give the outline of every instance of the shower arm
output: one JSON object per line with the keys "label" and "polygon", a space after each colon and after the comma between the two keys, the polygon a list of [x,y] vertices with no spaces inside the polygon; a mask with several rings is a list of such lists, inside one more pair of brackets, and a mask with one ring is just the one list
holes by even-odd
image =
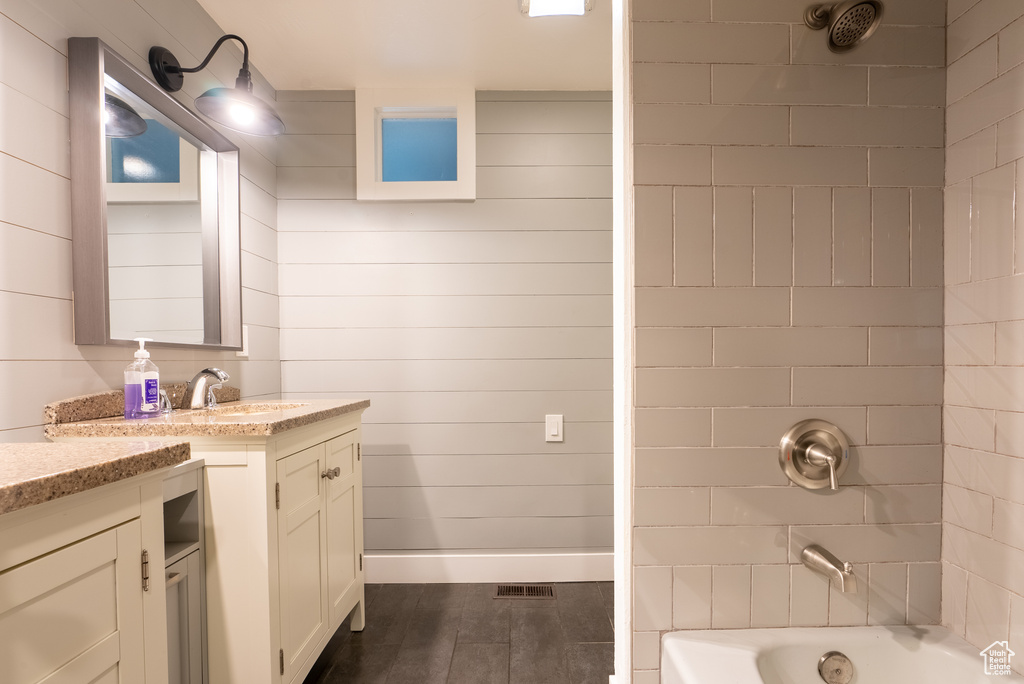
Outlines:
{"label": "shower arm", "polygon": [[831,10],[831,6],[824,4],[815,4],[807,7],[804,13],[804,22],[810,29],[819,30],[825,28],[828,24]]}

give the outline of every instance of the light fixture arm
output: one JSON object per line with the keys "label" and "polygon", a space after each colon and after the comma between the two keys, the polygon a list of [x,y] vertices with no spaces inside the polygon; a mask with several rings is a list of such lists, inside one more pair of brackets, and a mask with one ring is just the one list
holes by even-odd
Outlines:
{"label": "light fixture arm", "polygon": [[176,57],[168,49],[158,46],[151,48],[149,55],[150,66],[157,81],[166,91],[175,92],[181,89],[184,79],[184,74],[198,72],[206,68],[223,43],[229,40],[236,40],[241,43],[243,50],[243,58],[241,68],[236,79],[236,87],[244,87],[248,92],[252,92],[251,74],[249,70],[249,52],[247,44],[240,36],[233,34],[226,34],[218,39],[204,59],[198,66],[190,68],[182,68]]}
{"label": "light fixture arm", "polygon": [[160,46],[153,46],[149,53],[150,66],[155,80],[167,92],[176,92],[182,89],[185,74],[198,72],[206,68],[220,47],[228,40],[236,40],[241,43],[243,50],[243,61],[233,88],[214,87],[196,99],[196,109],[218,123],[239,132],[260,135],[279,135],[284,132],[284,124],[272,107],[253,95],[253,87],[249,65],[249,53],[247,44],[239,35],[227,34],[219,38],[199,65],[191,68],[182,68],[177,59],[168,49]]}
{"label": "light fixture arm", "polygon": [[195,73],[204,69],[209,63],[222,44],[228,40],[236,40],[241,43],[243,50],[243,59],[240,71],[236,81],[236,87],[245,87],[248,91],[252,91],[251,75],[248,67],[249,61],[249,53],[247,44],[240,36],[233,34],[227,34],[218,39],[205,58],[199,65],[193,68],[170,67],[170,69],[175,69],[179,73]]}

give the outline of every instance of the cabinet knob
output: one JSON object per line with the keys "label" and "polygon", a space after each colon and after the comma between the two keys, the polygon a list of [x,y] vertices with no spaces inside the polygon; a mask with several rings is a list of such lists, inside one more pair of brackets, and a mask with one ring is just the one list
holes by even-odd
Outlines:
{"label": "cabinet knob", "polygon": [[326,470],[322,472],[321,477],[333,480],[335,478],[340,476],[341,472],[339,467],[334,467],[336,468]]}

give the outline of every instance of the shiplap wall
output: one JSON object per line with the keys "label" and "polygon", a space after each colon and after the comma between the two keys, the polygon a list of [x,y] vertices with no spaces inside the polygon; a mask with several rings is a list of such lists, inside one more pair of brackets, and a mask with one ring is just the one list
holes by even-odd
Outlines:
{"label": "shiplap wall", "polygon": [[[635,0],[632,4],[633,121],[636,315],[633,660],[635,684],[660,682],[660,635],[674,629],[935,623],[939,620],[942,453],[942,216],[945,5],[935,0],[887,1],[883,24],[866,44],[840,56],[827,51],[825,32],[809,30],[801,20],[806,3],[795,0]],[[852,445],[851,464],[837,492],[805,490],[790,483],[778,465],[778,441],[793,424],[809,417],[830,420],[847,433]],[[842,594],[799,562],[800,550],[817,542],[854,567],[859,590]]]}
{"label": "shiplap wall", "polygon": [[160,340],[197,344],[204,340],[204,325],[201,218],[199,201],[185,202],[107,203],[109,296],[111,336],[120,339],[131,339],[142,336]]}
{"label": "shiplap wall", "polygon": [[[0,4],[0,331],[0,411],[0,441],[41,441],[42,406],[51,401],[123,385],[123,368],[132,358],[131,348],[79,347],[73,344],[71,290],[71,232],[67,66],[67,37],[97,36],[142,71],[148,72],[146,55],[153,44],[166,45],[185,63],[198,63],[223,32],[194,0],[3,0]],[[240,148],[241,178],[243,313],[250,335],[250,360],[239,361],[234,354],[155,349],[152,355],[166,381],[184,380],[205,366],[218,365],[230,372],[246,397],[278,395],[280,382],[275,223],[277,218],[275,142],[227,133]],[[180,95],[185,103],[215,84],[233,82],[242,54],[231,46],[220,52],[206,71],[189,77]],[[255,71],[258,94],[273,99],[274,93]]]}
{"label": "shiplap wall", "polygon": [[[477,200],[473,202],[355,202],[353,93],[280,92],[278,101],[289,132],[282,137],[278,170],[282,383],[286,398],[368,396],[373,404],[364,416],[365,544],[368,553],[437,550],[609,549],[612,543],[611,396],[611,106],[609,93],[477,93]],[[544,442],[544,414],[565,414],[565,443]]]}
{"label": "shiplap wall", "polygon": [[[945,220],[945,368],[942,622],[979,649],[1005,639],[1019,653],[1024,642],[1024,385],[1024,211],[1021,204],[1024,184],[1024,6],[1020,3],[950,0],[947,31],[948,39]],[[1015,671],[1024,673],[1024,658],[1010,660]]]}

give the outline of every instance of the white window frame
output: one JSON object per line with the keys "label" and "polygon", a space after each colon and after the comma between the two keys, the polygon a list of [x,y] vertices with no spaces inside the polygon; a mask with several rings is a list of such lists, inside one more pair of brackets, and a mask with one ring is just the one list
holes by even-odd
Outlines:
{"label": "white window frame", "polygon": [[[356,181],[357,199],[374,201],[429,200],[474,200],[476,196],[476,167],[475,126],[476,98],[474,89],[357,89],[355,109],[356,117]],[[381,120],[392,117],[455,118],[457,122],[457,181],[401,181],[383,182],[381,164]]]}

